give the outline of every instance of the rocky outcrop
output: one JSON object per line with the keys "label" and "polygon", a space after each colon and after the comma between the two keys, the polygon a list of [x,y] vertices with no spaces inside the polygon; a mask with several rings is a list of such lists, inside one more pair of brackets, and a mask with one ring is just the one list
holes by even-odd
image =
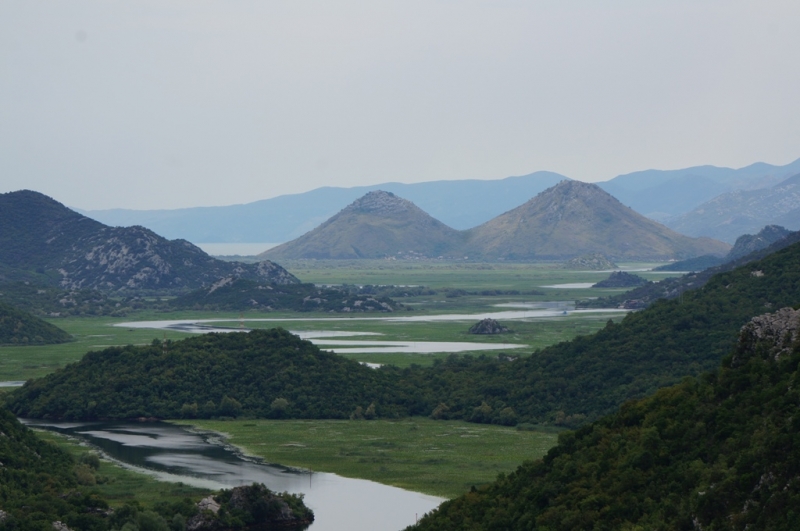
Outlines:
{"label": "rocky outcrop", "polygon": [[272,530],[293,530],[304,529],[314,521],[314,513],[303,504],[302,497],[286,493],[278,494],[274,493],[261,484],[248,485],[222,491],[218,495],[205,498],[198,503],[199,512],[186,522],[186,531],[228,531],[242,529],[267,531]]}
{"label": "rocky outcrop", "polygon": [[798,332],[800,328],[800,311],[787,307],[781,309],[776,312],[755,317],[741,328],[738,344],[738,348],[731,361],[731,367],[742,365],[750,356],[759,356],[766,359],[770,358],[776,361],[783,355],[791,352],[798,341]]}
{"label": "rocky outcrop", "polygon": [[502,325],[498,321],[488,318],[480,321],[469,328],[468,333],[472,334],[489,335],[507,333],[511,331],[508,328]]}
{"label": "rocky outcrop", "polygon": [[725,258],[725,261],[735,260],[756,251],[763,249],[787,236],[793,232],[778,225],[768,225],[756,234],[745,234],[738,237],[732,249]]}
{"label": "rocky outcrop", "polygon": [[647,283],[647,280],[637,275],[622,271],[613,271],[607,279],[601,281],[593,285],[594,288],[622,288],[637,287]]}

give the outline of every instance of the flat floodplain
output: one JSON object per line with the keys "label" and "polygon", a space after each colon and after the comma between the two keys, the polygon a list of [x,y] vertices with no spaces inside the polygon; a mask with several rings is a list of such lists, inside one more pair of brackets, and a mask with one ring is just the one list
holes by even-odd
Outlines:
{"label": "flat floodplain", "polygon": [[470,489],[495,480],[498,474],[511,472],[524,461],[541,458],[557,441],[557,431],[527,431],[509,427],[475,424],[457,421],[435,421],[427,418],[415,417],[399,420],[345,421],[341,420],[298,420],[176,421],[177,423],[220,433],[245,453],[262,459],[266,462],[365,479],[437,496],[454,497]]}
{"label": "flat floodplain", "polygon": [[[319,260],[288,261],[281,264],[304,282],[319,284],[392,285],[424,286],[436,289],[449,288],[471,290],[530,290],[546,285],[598,282],[608,277],[611,271],[571,270],[554,263],[479,263],[440,261],[382,260]],[[659,280],[677,274],[673,272],[660,272],[646,271],[663,263],[618,263],[620,268],[639,274],[649,280]],[[556,294],[575,293],[575,290],[556,290]],[[562,300],[545,294],[541,300]],[[594,290],[595,297],[598,290]]]}
{"label": "flat floodplain", "polygon": [[[219,319],[220,325],[236,329],[240,326],[239,319],[279,318],[287,320],[278,322],[241,322],[249,327],[280,327],[297,331],[329,330],[344,332],[367,332],[381,334],[380,339],[387,341],[420,341],[504,343],[524,344],[524,348],[509,350],[507,354],[526,355],[540,348],[599,330],[609,319],[620,320],[625,314],[570,314],[556,318],[529,318],[504,322],[513,332],[497,336],[468,335],[467,330],[476,321],[465,316],[474,313],[496,312],[511,309],[496,306],[509,303],[530,304],[563,301],[565,307],[580,298],[613,295],[626,290],[587,288],[571,289],[542,287],[596,282],[607,277],[609,272],[564,270],[553,264],[486,264],[369,260],[361,262],[309,262],[290,264],[290,270],[302,280],[322,284],[378,284],[426,286],[437,290],[436,294],[395,298],[404,307],[395,313],[336,314],[305,312],[213,312],[191,311],[169,312],[139,311],[120,318],[88,316],[46,319],[73,335],[75,341],[59,345],[0,347],[0,381],[17,381],[41,377],[69,363],[79,361],[86,352],[121,345],[146,345],[157,339],[179,340],[189,336],[186,332],[114,326],[129,321],[176,319]],[[428,365],[438,358],[447,357],[447,353],[420,354],[414,353],[350,353],[342,355],[363,362],[408,366],[412,364]],[[365,318],[390,316],[433,316],[448,313],[465,314],[461,321],[436,321],[399,322]],[[650,280],[657,280],[676,273],[642,271],[658,264],[621,264]],[[498,355],[498,350],[471,351],[464,355]],[[515,294],[487,295],[483,291],[519,291]],[[308,321],[309,317],[326,321]]]}

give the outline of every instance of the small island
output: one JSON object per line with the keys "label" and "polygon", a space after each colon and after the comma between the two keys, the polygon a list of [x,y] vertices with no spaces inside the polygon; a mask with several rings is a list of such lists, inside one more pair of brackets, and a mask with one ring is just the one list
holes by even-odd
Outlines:
{"label": "small island", "polygon": [[502,325],[498,321],[488,318],[480,321],[469,328],[468,333],[472,334],[489,335],[508,333],[512,330]]}
{"label": "small island", "polygon": [[646,284],[648,281],[642,277],[622,271],[614,271],[608,278],[593,285],[594,288],[622,288],[637,287]]}

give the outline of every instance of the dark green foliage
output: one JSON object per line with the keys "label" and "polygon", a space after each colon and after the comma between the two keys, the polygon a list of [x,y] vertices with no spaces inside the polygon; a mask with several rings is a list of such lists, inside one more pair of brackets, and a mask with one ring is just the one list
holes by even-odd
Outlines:
{"label": "dark green foliage", "polygon": [[486,402],[493,410],[480,418],[500,423],[500,410],[510,406],[521,422],[553,422],[568,426],[576,426],[612,412],[626,400],[643,397],[661,387],[679,382],[685,375],[696,375],[714,368],[735,343],[739,329],[752,317],[770,309],[793,305],[800,301],[800,244],[795,244],[761,260],[713,277],[702,289],[686,292],[681,299],[657,302],[644,311],[628,314],[620,324],[611,323],[592,336],[583,336],[545,349],[511,362],[485,357],[452,357],[427,369],[411,369],[407,382],[413,381],[417,388],[411,395],[425,402],[431,412],[441,401],[450,408],[447,418],[473,419],[472,409]]}
{"label": "dark green foliage", "polygon": [[[287,529],[306,528],[314,519],[314,513],[303,503],[303,495],[285,493],[274,493],[262,484],[255,483],[249,486],[244,486],[222,491],[213,498],[221,505],[216,518],[209,514],[198,515],[191,524],[201,529],[228,529],[226,530],[253,528],[268,530],[273,529]],[[202,525],[197,526],[198,521],[203,521]]]}
{"label": "dark green foliage", "polygon": [[[726,261],[722,264],[678,277],[664,279],[658,282],[649,282],[639,287],[619,295],[591,300],[579,301],[578,306],[583,307],[627,307],[640,308],[645,307],[660,299],[672,299],[680,297],[685,292],[698,289],[706,284],[715,275],[728,272],[764,258],[781,250],[800,242],[800,231],[796,231],[766,247],[754,251],[742,257]],[[632,306],[625,302],[636,301]]]}
{"label": "dark green foliage", "polygon": [[650,398],[626,403],[619,412],[559,437],[559,444],[541,461],[526,463],[507,477],[501,476],[487,488],[473,491],[446,503],[412,528],[422,531],[469,530],[519,530],[628,529],[669,530],[678,529],[739,530],[750,529],[789,530],[800,529],[800,431],[796,414],[800,401],[800,343],[796,341],[782,352],[767,341],[743,341],[734,356],[727,356],[719,370],[658,391]]}
{"label": "dark green foliage", "polygon": [[209,289],[197,290],[170,301],[170,307],[177,309],[208,310],[276,310],[353,312],[376,311],[393,311],[399,306],[387,297],[361,293],[357,287],[318,287],[312,284],[297,284],[275,285],[260,283],[251,280],[230,278]]}
{"label": "dark green foliage", "polygon": [[0,302],[0,345],[6,344],[19,345],[36,345],[62,343],[70,340],[71,336],[63,330],[29,313]]}
{"label": "dark green foliage", "polygon": [[[365,407],[374,402],[388,405],[380,410],[383,415],[405,414],[406,410],[391,394],[386,374],[329,352],[323,352],[311,343],[280,329],[243,333],[209,334],[175,342],[155,342],[147,347],[114,347],[88,354],[80,361],[41,379],[29,382],[9,395],[7,405],[18,414],[25,417],[71,419],[155,417],[162,418],[236,416],[323,418],[347,418],[357,405]],[[283,398],[287,403],[277,409],[272,407],[276,398]]]}
{"label": "dark green foliage", "polygon": [[[374,402],[376,417],[435,414],[435,418],[504,424],[524,422],[576,427],[614,411],[626,400],[643,397],[659,388],[714,368],[735,343],[739,328],[755,315],[800,301],[800,243],[736,270],[717,275],[701,289],[687,292],[680,300],[660,301],[644,311],[629,314],[621,323],[611,323],[594,335],[555,345],[521,358],[453,356],[430,367],[384,368],[373,370],[317,348],[281,330],[258,331],[247,334],[215,334],[145,347],[117,347],[87,354],[82,361],[10,393],[8,403],[14,411],[27,416],[71,419],[153,417],[164,418],[233,416],[221,403],[226,396],[242,405],[240,415],[274,418],[348,418],[360,407],[362,411]],[[273,408],[279,397],[289,403]]]}
{"label": "dark green foliage", "polygon": [[78,491],[79,485],[74,471],[75,463],[71,457],[56,447],[37,438],[33,432],[20,424],[8,410],[0,408],[0,499],[0,508],[10,516],[0,524],[0,529],[39,530],[52,530],[51,522],[59,520],[76,529],[97,530],[106,529],[102,512],[108,507],[105,501],[95,495]]}

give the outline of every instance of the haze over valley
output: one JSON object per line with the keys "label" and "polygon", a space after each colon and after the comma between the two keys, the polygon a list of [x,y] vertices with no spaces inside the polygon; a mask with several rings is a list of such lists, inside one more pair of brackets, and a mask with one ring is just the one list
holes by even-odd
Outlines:
{"label": "haze over valley", "polygon": [[800,528],[800,373],[800,31],[800,3],[783,0],[536,2],[348,1],[340,2],[27,0],[0,3],[0,531],[512,531],[635,530],[794,531]]}

